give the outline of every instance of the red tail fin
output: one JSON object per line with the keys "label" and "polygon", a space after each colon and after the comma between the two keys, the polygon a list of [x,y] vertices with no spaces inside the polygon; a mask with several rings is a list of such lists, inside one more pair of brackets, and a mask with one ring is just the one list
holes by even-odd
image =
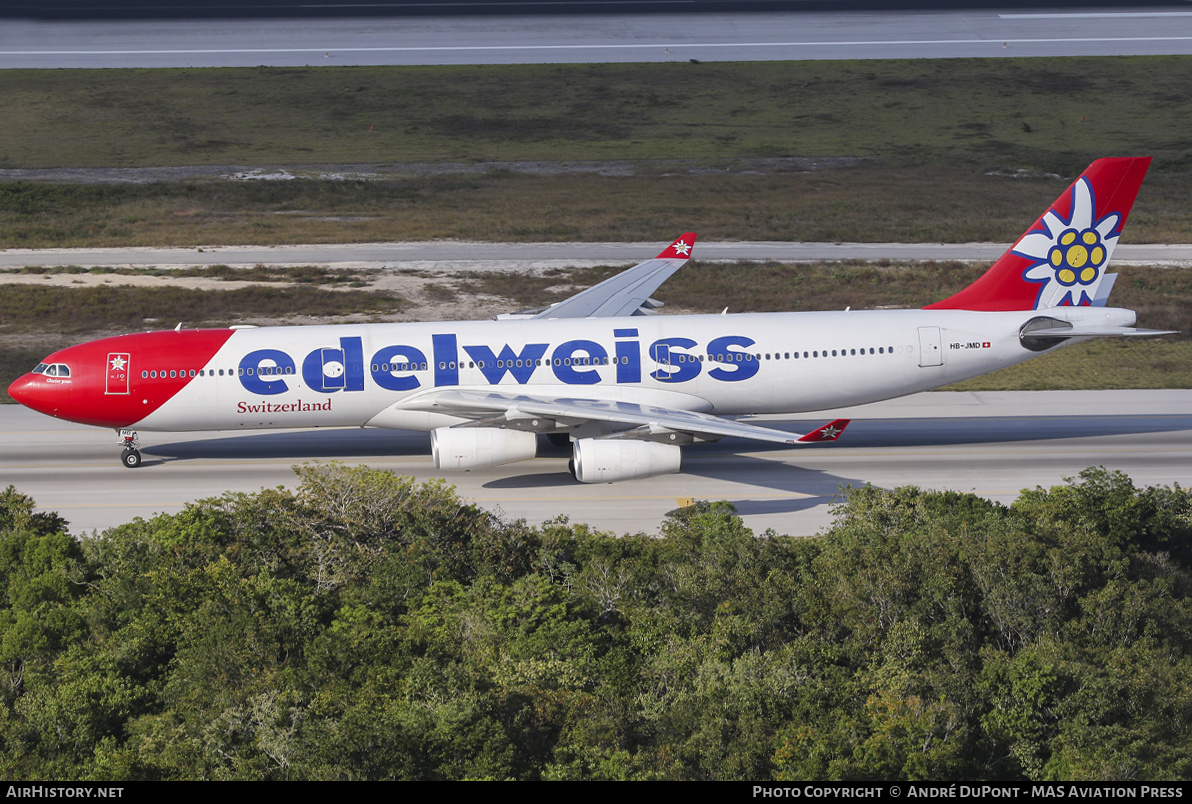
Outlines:
{"label": "red tail fin", "polygon": [[957,309],[987,311],[1031,310],[1060,306],[1081,306],[1103,303],[1109,289],[1098,295],[1110,257],[1151,161],[1150,157],[1105,158],[1095,161],[1051,206],[1021,238],[976,282],[948,299],[929,305],[926,309]]}

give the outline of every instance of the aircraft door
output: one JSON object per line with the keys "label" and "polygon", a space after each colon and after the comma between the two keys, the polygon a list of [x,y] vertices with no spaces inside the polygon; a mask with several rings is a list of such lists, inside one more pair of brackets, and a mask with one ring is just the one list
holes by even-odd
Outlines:
{"label": "aircraft door", "polygon": [[670,350],[670,344],[666,342],[659,342],[651,345],[649,352],[650,356],[654,361],[657,367],[650,374],[651,377],[661,382],[666,382],[671,381],[672,375],[672,362]]}
{"label": "aircraft door", "polygon": [[652,356],[660,368],[670,369],[671,363],[670,344],[662,342],[654,345],[651,350]]}
{"label": "aircraft door", "polygon": [[322,390],[327,391],[342,390],[345,386],[345,355],[342,349],[323,348],[321,352],[322,374]]}
{"label": "aircraft door", "polygon": [[106,370],[105,395],[126,395],[130,393],[129,385],[130,377],[130,353],[109,353],[107,357]]}
{"label": "aircraft door", "polygon": [[918,327],[920,351],[919,366],[924,367],[942,366],[943,360],[943,354],[941,336],[941,329],[937,327]]}

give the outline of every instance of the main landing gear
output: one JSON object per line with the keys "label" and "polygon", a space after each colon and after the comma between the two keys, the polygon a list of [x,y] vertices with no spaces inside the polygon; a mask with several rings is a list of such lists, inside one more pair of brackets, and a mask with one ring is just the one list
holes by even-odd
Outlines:
{"label": "main landing gear", "polygon": [[123,448],[121,455],[121,462],[127,468],[136,468],[140,466],[142,462],[142,457],[137,447],[139,446],[136,432],[129,430],[120,430],[120,443]]}

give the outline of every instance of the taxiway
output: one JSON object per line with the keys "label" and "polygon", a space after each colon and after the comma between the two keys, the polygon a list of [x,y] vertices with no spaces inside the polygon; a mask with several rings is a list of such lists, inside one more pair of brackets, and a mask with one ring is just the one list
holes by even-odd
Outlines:
{"label": "taxiway", "polygon": [[[448,241],[308,245],[250,246],[207,246],[199,248],[114,248],[0,249],[0,269],[31,266],[132,267],[190,267],[208,265],[251,266],[258,265],[298,265],[359,266],[377,268],[416,268],[420,270],[522,270],[540,264],[561,265],[632,264],[657,251],[660,243],[507,243]],[[994,261],[1004,253],[1008,243],[834,243],[715,241],[699,239],[695,253],[699,261],[772,260],[784,262],[802,262],[826,260],[967,261]],[[1192,265],[1192,244],[1122,244],[1114,251],[1115,264]]]}

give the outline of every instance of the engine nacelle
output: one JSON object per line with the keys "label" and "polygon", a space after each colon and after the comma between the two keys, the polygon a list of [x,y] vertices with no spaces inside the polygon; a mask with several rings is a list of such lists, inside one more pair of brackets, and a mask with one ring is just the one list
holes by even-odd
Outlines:
{"label": "engine nacelle", "polygon": [[681,448],[675,445],[628,439],[588,439],[575,440],[573,447],[573,469],[576,479],[585,483],[606,483],[643,478],[680,472]]}
{"label": "engine nacelle", "polygon": [[435,467],[442,470],[462,470],[500,465],[533,458],[536,454],[537,440],[535,433],[520,430],[480,427],[437,428],[431,432],[432,453]]}

